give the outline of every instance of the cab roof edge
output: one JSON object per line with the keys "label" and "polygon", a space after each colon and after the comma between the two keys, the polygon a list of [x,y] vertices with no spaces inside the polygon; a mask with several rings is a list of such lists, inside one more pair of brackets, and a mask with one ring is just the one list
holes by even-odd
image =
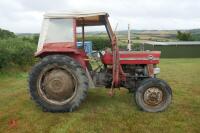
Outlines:
{"label": "cab roof edge", "polygon": [[44,14],[44,18],[79,18],[86,17],[101,16],[109,16],[109,14],[105,12],[48,12]]}

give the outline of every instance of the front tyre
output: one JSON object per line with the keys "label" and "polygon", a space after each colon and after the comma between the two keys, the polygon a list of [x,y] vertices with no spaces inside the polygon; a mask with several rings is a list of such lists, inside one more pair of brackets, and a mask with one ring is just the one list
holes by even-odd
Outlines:
{"label": "front tyre", "polygon": [[80,65],[80,64],[73,59],[67,56],[61,55],[51,55],[42,59],[39,63],[35,65],[30,73],[29,78],[29,87],[30,93],[34,101],[46,111],[53,112],[59,112],[72,111],[79,106],[81,102],[85,99],[87,93],[88,85],[88,79],[83,68]]}
{"label": "front tyre", "polygon": [[139,107],[140,108],[144,111],[149,112],[159,112],[163,111],[168,107],[171,102],[172,96],[172,91],[170,87],[165,81],[155,78],[150,78],[145,80],[144,80],[136,91],[135,95],[135,99],[136,103]]}

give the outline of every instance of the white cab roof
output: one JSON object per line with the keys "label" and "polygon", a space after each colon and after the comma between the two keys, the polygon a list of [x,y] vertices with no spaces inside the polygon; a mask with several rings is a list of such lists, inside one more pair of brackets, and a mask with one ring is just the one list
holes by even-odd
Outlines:
{"label": "white cab roof", "polygon": [[44,14],[44,18],[81,18],[86,17],[101,16],[106,16],[104,15],[108,16],[108,13],[104,12],[84,12],[86,11],[82,12],[71,12],[61,11],[63,12],[59,11],[61,12],[48,12]]}

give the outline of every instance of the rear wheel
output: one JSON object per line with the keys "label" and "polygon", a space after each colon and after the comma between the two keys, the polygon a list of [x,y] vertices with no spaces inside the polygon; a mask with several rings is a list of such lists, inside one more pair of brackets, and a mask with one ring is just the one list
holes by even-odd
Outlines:
{"label": "rear wheel", "polygon": [[138,89],[136,91],[135,96],[136,104],[143,110],[149,112],[159,112],[164,110],[168,107],[171,102],[172,96],[172,92],[170,87],[165,81],[155,78],[149,78],[142,82]]}
{"label": "rear wheel", "polygon": [[30,93],[34,101],[46,111],[55,112],[73,111],[75,108],[79,106],[81,102],[86,96],[87,91],[88,87],[88,80],[84,70],[83,69],[79,64],[71,58],[63,55],[52,55],[46,57],[42,59],[42,61],[35,65],[32,70],[30,74],[29,81],[29,85]]}

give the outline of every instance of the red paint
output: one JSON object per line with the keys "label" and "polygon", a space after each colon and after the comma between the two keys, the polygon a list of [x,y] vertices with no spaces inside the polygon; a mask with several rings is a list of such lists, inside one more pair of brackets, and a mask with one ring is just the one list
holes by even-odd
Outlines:
{"label": "red paint", "polygon": [[112,86],[111,88],[119,87],[120,85],[119,86],[120,82],[120,73],[122,73],[122,71],[119,71],[123,69],[120,69],[121,67],[119,60],[119,50],[117,45],[116,36],[113,36],[112,43],[112,48],[113,50],[112,55],[114,56],[111,56],[111,59],[114,59],[112,60],[113,70],[113,74],[112,72],[113,77]]}
{"label": "red paint", "polygon": [[43,49],[40,51],[36,53],[35,54],[36,57],[40,57],[44,55],[45,55],[45,54],[50,52],[50,53],[54,52],[61,53],[67,52],[72,53],[79,54],[79,52],[77,48],[75,46],[73,42],[65,42],[67,43],[63,42],[65,43],[52,43],[44,44]]}
{"label": "red paint", "polygon": [[52,43],[44,44],[43,48],[40,52],[36,53],[35,54],[36,57],[43,57],[47,55],[54,54],[64,54],[69,56],[73,58],[79,62],[85,69],[88,63],[88,57],[85,52],[85,51],[82,50],[77,48],[74,44],[75,43],[70,42],[66,42],[68,43]]}
{"label": "red paint", "polygon": [[76,21],[77,20],[73,19],[73,26],[74,38],[74,45],[77,49],[77,44],[76,46],[77,40],[77,36],[76,25],[77,27]]}
{"label": "red paint", "polygon": [[[112,65],[113,65],[113,81],[112,85],[115,87],[119,87],[119,84],[121,80],[125,81],[126,79],[126,77],[121,66],[121,65],[126,64],[144,64],[148,66],[153,66],[153,64],[158,64],[161,52],[159,51],[144,51],[136,52],[132,51],[134,52],[122,51],[118,51],[118,48],[113,49],[113,52],[104,51],[106,52],[103,56],[101,60],[102,60],[103,64]],[[150,73],[152,76],[153,67],[149,67],[147,68],[152,68],[150,72],[152,73]],[[118,55],[114,57],[114,51],[116,51]],[[149,58],[152,57],[152,60]],[[117,63],[118,62],[120,63]]]}
{"label": "red paint", "polygon": [[[119,55],[120,59],[120,64],[158,64],[159,62],[160,54],[162,54],[158,51],[154,51],[148,52],[143,51],[139,52],[130,52],[122,53],[124,52],[119,52],[120,56]],[[103,64],[112,65],[112,57],[113,59],[112,53],[107,52],[103,55],[102,60]],[[149,56],[153,56],[154,59],[152,60],[148,60]]]}

